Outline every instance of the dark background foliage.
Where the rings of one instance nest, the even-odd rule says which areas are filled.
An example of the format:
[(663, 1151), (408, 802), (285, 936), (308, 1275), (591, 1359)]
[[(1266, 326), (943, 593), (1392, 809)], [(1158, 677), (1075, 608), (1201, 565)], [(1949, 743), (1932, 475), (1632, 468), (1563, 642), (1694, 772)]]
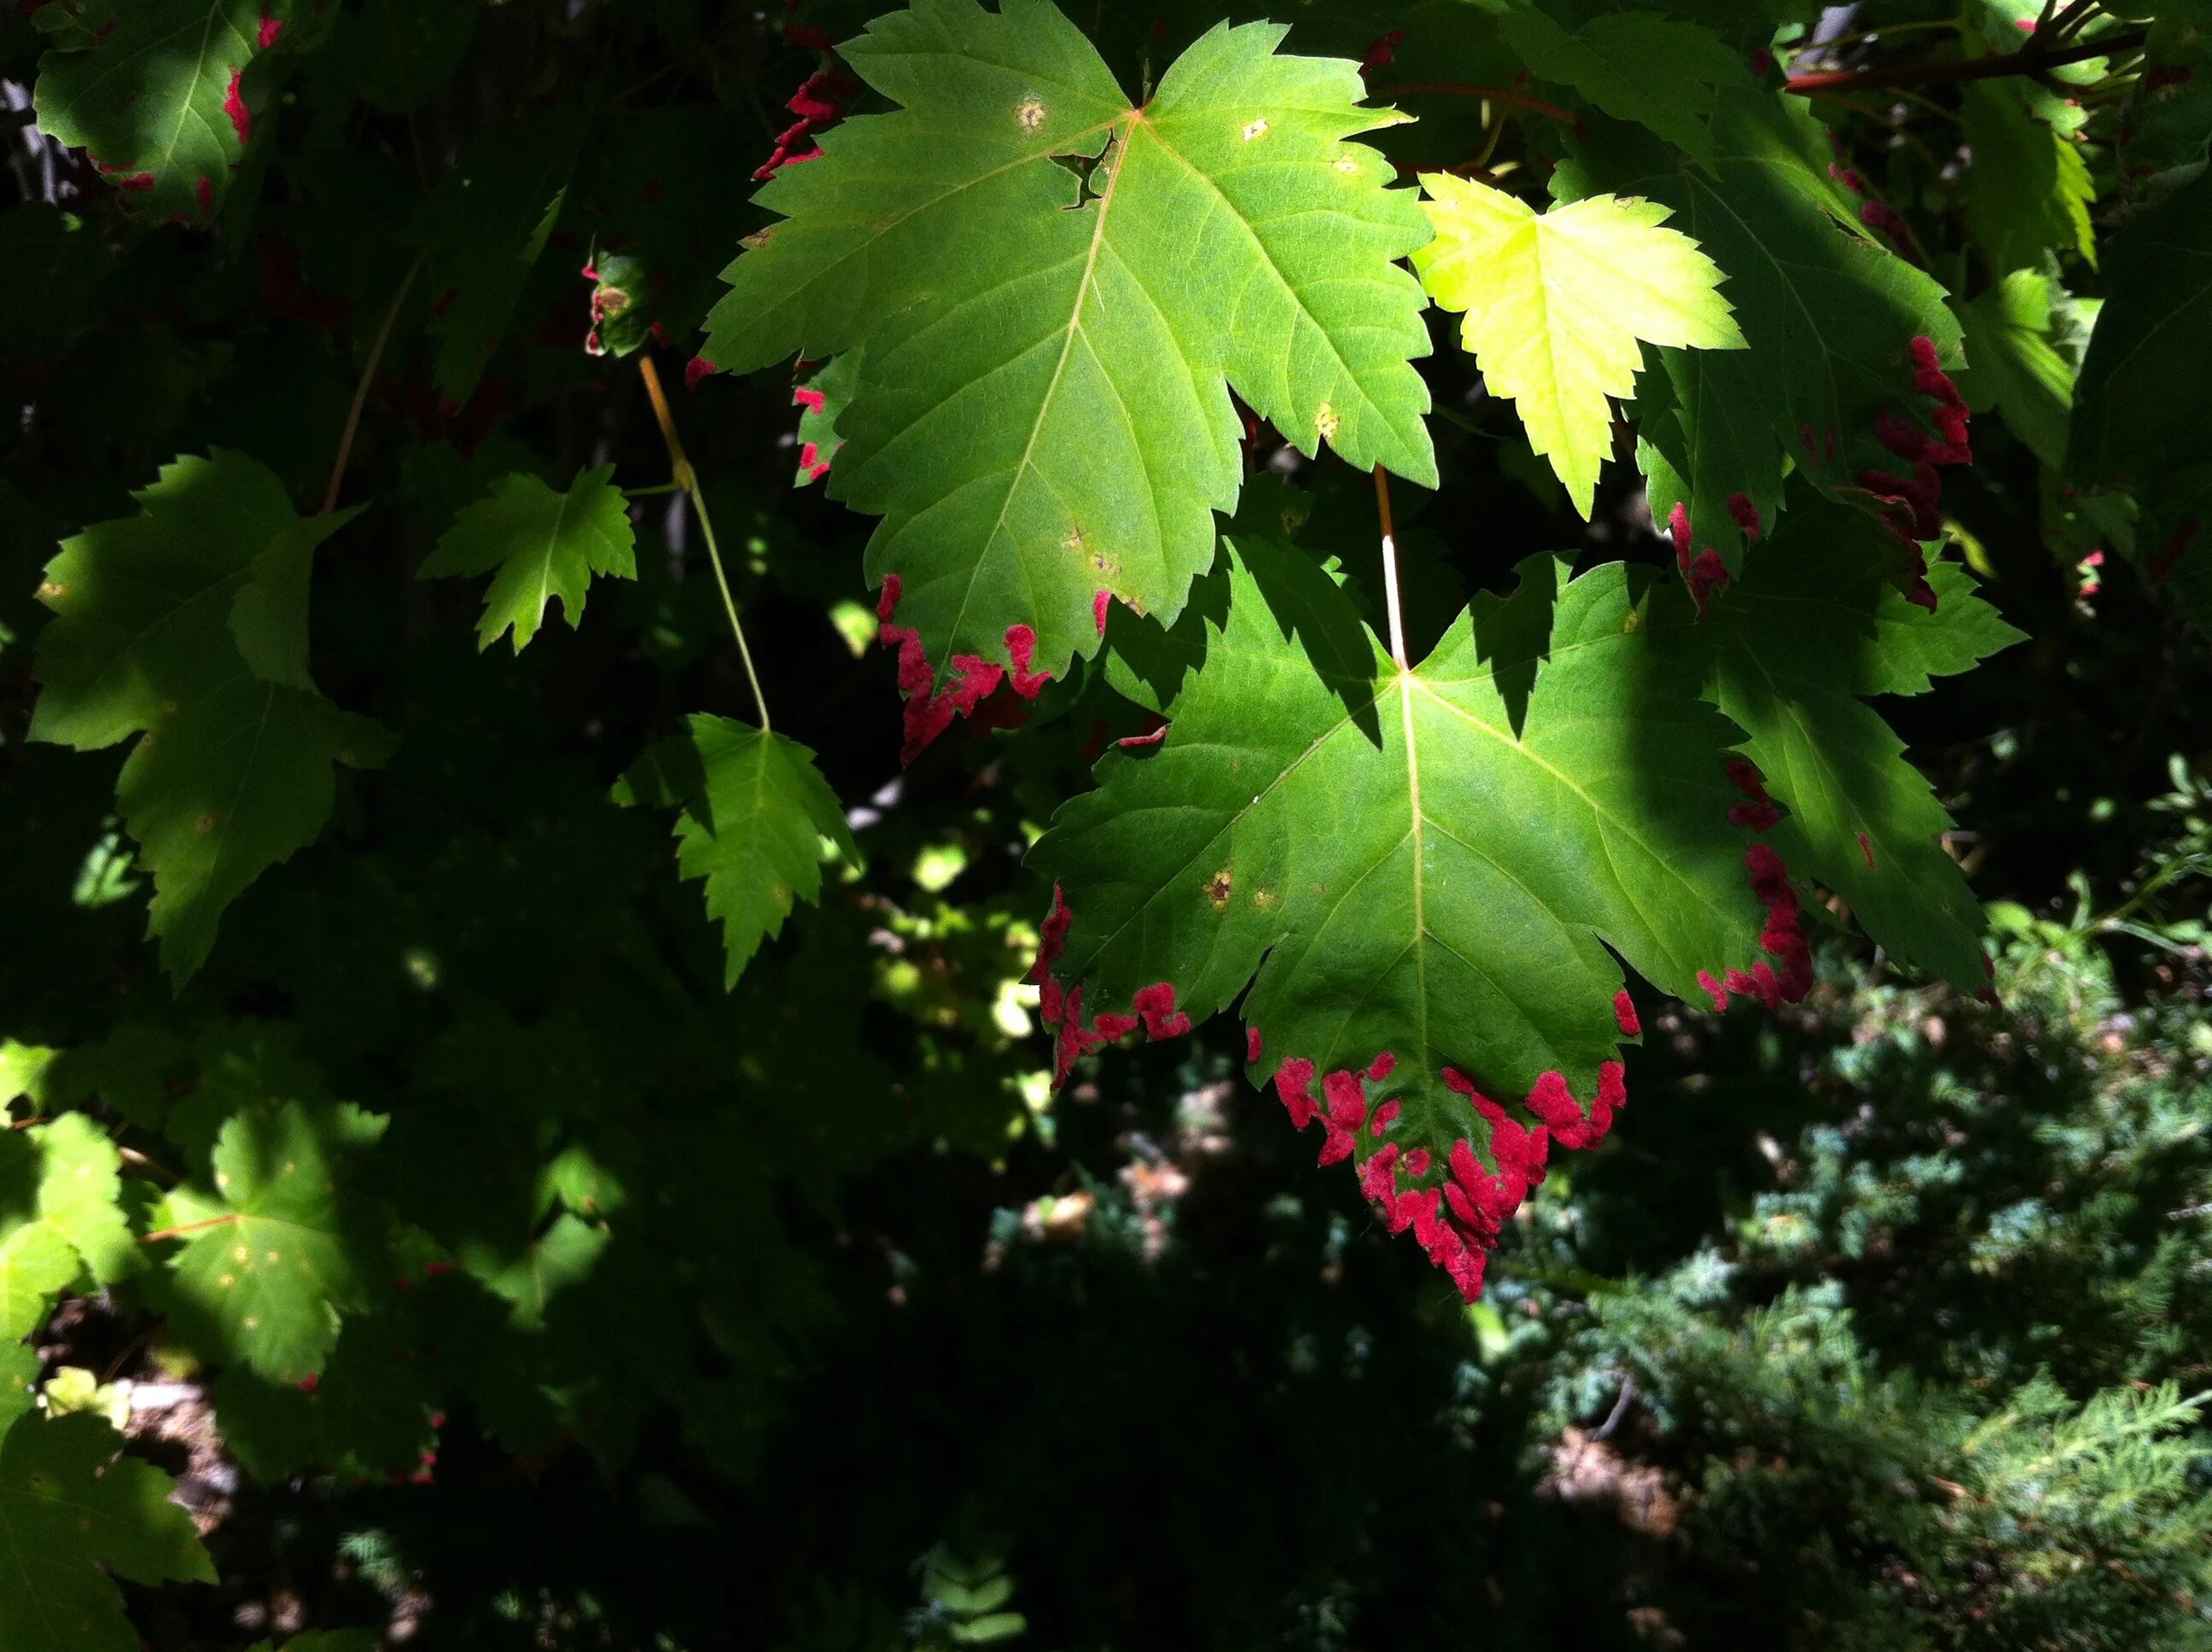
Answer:
[[(1887, 714), (1965, 826), (1955, 846), (1999, 917), (1998, 1009), (1904, 981), (1838, 929), (1805, 1006), (1714, 1018), (1650, 1003), (1623, 1127), (1589, 1163), (1554, 1169), (1469, 1310), (1241, 1080), (1235, 1028), (1102, 1057), (1048, 1101), (1042, 1041), (1018, 991), (1048, 897), (1018, 867), (1026, 839), (1086, 777), (1085, 743), (1140, 726), (1099, 683), (1055, 687), (1018, 738), (964, 725), (902, 771), (890, 656), (873, 648), (859, 519), (799, 487), (787, 385), (683, 373), (792, 91), (822, 64), (783, 25), (849, 31), (866, 9), (356, 0), (256, 115), (264, 130), (214, 225), (161, 225), (20, 119), (0, 175), (0, 1036), (70, 1053), (88, 1109), (153, 1164), (198, 1166), (222, 1120), (277, 1101), (388, 1114), (383, 1141), (343, 1165), (367, 1297), (313, 1393), (262, 1379), (173, 1332), (158, 1273), (66, 1302), (33, 1340), (42, 1364), (139, 1383), (132, 1449), (179, 1475), (222, 1582), (130, 1591), (137, 1633), (164, 1652), (350, 1627), (428, 1647), (1402, 1646), (2177, 1647), (2209, 1645), (2205, 1434), (2156, 1385), (2203, 1391), (2211, 1174), (2203, 951), (2205, 643), (2118, 558), (2087, 592), (2030, 452), (1989, 420), (1948, 501), (1995, 602), (2036, 641)], [(377, 328), (417, 249), (428, 249), (368, 386), (343, 498), (371, 506), (316, 562), (313, 671), (326, 694), (398, 733), (388, 767), (343, 776), (332, 830), (252, 888), (182, 993), (161, 975), (112, 796), (118, 758), (27, 743), (40, 571), (64, 536), (118, 516), (172, 454), (236, 447), (273, 468), (303, 511), (319, 502)], [(725, 993), (720, 949), (655, 817), (607, 801), (616, 775), (688, 713), (750, 705), (681, 495), (639, 502), (637, 573), (523, 652), (474, 647), (475, 586), (416, 574), (453, 513), (508, 471), (658, 483), (669, 466), (632, 358), (586, 354), (591, 260), (640, 259), (677, 418), (714, 509), (780, 729), (812, 748), (858, 832), (867, 875), (834, 885)], [(1432, 360), (1443, 491), (1401, 501), (1416, 632), (1540, 548), (1666, 562), (1630, 466), (1609, 468), (1593, 525), (1579, 523), (1455, 349)], [(513, 305), (446, 364), (495, 217), (452, 197), (465, 174), (512, 217), (557, 165), (568, 192)], [(1364, 478), (1278, 453), (1263, 431), (1254, 452), (1339, 516), (1353, 580), (1372, 582)], [(1858, 128), (1938, 261), (1972, 252), (1914, 155)], [(1206, 21), (1100, 14), (1097, 33), (1133, 81)], [(1360, 56), (1403, 7), (1314, 5), (1298, 44)], [(1409, 161), (1482, 143), (1479, 114), (1452, 105), (1403, 142)], [(0, 84), (28, 88), (46, 39), (18, 14), (0, 20)]]

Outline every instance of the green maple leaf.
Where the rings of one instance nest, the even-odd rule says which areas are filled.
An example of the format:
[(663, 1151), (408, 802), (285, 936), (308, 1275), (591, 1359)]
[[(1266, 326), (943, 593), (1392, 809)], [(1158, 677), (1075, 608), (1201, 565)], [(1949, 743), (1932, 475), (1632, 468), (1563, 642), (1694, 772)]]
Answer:
[(1788, 814), (1768, 835), (1794, 871), (1807, 873), (1847, 900), (1861, 926), (1899, 961), (1972, 990), (1986, 984), (1982, 912), (1957, 864), (1940, 845), (1953, 823), (1886, 722), (1860, 695), (1924, 693), (1932, 677), (1961, 672), (2022, 637), (1995, 614), (1955, 563), (1934, 562), (1928, 575), (1938, 603), (1932, 612), (1911, 603), (1881, 576), (1889, 559), (1886, 530), (1856, 510), (1823, 503), (1795, 511), (1784, 531), (1751, 556), (1745, 573), (1698, 635), (1713, 651), (1715, 701), (1749, 737), (1741, 749)]
[(565, 493), (557, 493), (533, 475), (511, 474), (495, 483), (490, 495), (461, 511), (419, 571), (418, 578), (480, 574), (495, 570), (478, 629), (479, 648), (488, 648), (511, 628), (517, 653), (543, 625), (548, 602), (557, 601), (572, 628), (580, 620), (592, 576), (635, 578), (635, 536), (625, 495), (610, 481), (615, 468), (611, 464), (580, 472)]
[(2143, 507), (2135, 551), (2157, 582), (2171, 580), (2197, 602), (2198, 615), (2212, 622), (2212, 533), (2203, 531), (2212, 504), (2212, 400), (2203, 394), (2202, 364), (2212, 356), (2212, 173), (2182, 185), (2128, 225), (2110, 247), (2104, 272), (2106, 295), (2079, 374), (2067, 459), (2069, 476), (2086, 489), (2126, 488)]
[(118, 1456), (124, 1442), (103, 1419), (85, 1412), (50, 1420), (33, 1412), (20, 1416), (0, 1438), (0, 1652), (137, 1652), (140, 1643), (125, 1616), (122, 1594), (101, 1566), (133, 1582), (216, 1582), (216, 1573), (185, 1510), (169, 1501), (173, 1480), (147, 1461)]
[(63, 145), (87, 149), (99, 171), (155, 216), (203, 220), (216, 211), (246, 149), (254, 114), (255, 65), (282, 35), (290, 9), (287, 0), (85, 0), (57, 45), (41, 58), (35, 96), (40, 128)]
[(1638, 430), (1654, 519), (1663, 521), (1682, 503), (1697, 546), (1716, 548), (1732, 569), (1741, 563), (1746, 520), (1771, 528), (1780, 508), (1785, 460), (1823, 489), (1856, 488), (1864, 468), (1895, 469), (1898, 460), (1875, 433), (1882, 413), (1926, 419), (1930, 404), (1915, 392), (1911, 340), (1926, 336), (1947, 366), (1960, 361), (1959, 330), (1934, 279), (1875, 241), (1852, 216), (1852, 198), (1828, 176), (1825, 145), (1810, 115), (1766, 93), (1723, 95), (1714, 125), (1718, 153), (1711, 170), (1682, 167), (1674, 149), (1632, 128), (1594, 120), (1553, 186), (1573, 197), (1602, 191), (1646, 197), (1673, 210), (1672, 227), (1690, 235), (1727, 277), (1735, 319), (1749, 348), (1735, 351), (1658, 349), (1664, 374), (1649, 374), (1639, 386)]
[(38, 1197), (40, 1218), (75, 1248), (94, 1278), (103, 1285), (127, 1276), (139, 1266), (139, 1248), (120, 1206), (120, 1155), (115, 1145), (90, 1117), (80, 1113), (68, 1113), (31, 1132), (43, 1160)]
[[(1416, 671), (1395, 669), (1328, 577), (1301, 554), (1254, 540), (1236, 545), (1226, 624), (1209, 624), (1205, 662), (1175, 702), (1166, 739), (1147, 756), (1108, 755), (1097, 790), (1063, 805), (1031, 857), (1065, 901), (1047, 927), (1045, 1015), (1060, 1028), (1060, 1072), (1098, 1039), (1139, 1027), (1164, 1036), (1221, 1009), (1243, 991), (1256, 1071), (1273, 1072), (1296, 1119), (1308, 1094), (1330, 1096), (1324, 1162), (1358, 1153), (1364, 1178), (1418, 1165), (1404, 1188), (1439, 1188), (1457, 1142), (1485, 1143), (1492, 1164), (1515, 1161), (1525, 1139), (1474, 1108), (1463, 1086), (1547, 1111), (1569, 1141), (1589, 1140), (1617, 1098), (1624, 1024), (1619, 956), (1663, 991), (1681, 995), (1764, 967), (1762, 907), (1747, 875), (1748, 834), (1730, 823), (1729, 723), (1696, 698), (1697, 672), (1662, 635), (1685, 629), (1689, 600), (1677, 586), (1612, 564), (1563, 586), (1549, 559), (1533, 559), (1510, 598), (1479, 601)], [(1446, 1262), (1481, 1251), (1480, 1230), (1462, 1229), (1458, 1242), (1421, 1236)], [(1598, 1098), (1588, 1121), (1569, 1096)]]
[(81, 1266), (79, 1257), (64, 1236), (49, 1224), (35, 1220), (21, 1224), (0, 1239), (0, 1340), (13, 1340), (30, 1335), (44, 1321), (56, 1294), (76, 1278)]
[[(315, 1468), (378, 1479), (415, 1470), (432, 1433), (430, 1387), (443, 1376), (416, 1357), (434, 1333), (416, 1315), (391, 1310), (348, 1315), (330, 1360), (312, 1387), (268, 1379), (244, 1365), (230, 1365), (217, 1376), (210, 1390), (226, 1446), (249, 1473), (264, 1483), (276, 1483)], [(406, 1298), (394, 1307), (412, 1308), (415, 1299)]]
[(513, 1322), (519, 1329), (542, 1329), (547, 1308), (554, 1297), (589, 1276), (611, 1239), (607, 1229), (563, 1212), (543, 1234), (532, 1237), (517, 1255), (497, 1247), (466, 1243), (461, 1249), (462, 1262), (471, 1273), (513, 1305)]
[(31, 737), (93, 750), (140, 735), (118, 779), (118, 803), (155, 884), (149, 922), (171, 975), (181, 984), (207, 956), (223, 908), (256, 878), (319, 836), (336, 797), (332, 763), (368, 768), (384, 761), (390, 740), (374, 724), (337, 710), (315, 690), (307, 672), (307, 568), (315, 546), (349, 520), (353, 512), (299, 519), (275, 475), (249, 458), (217, 449), (209, 459), (179, 458), (139, 494), (140, 515), (94, 525), (64, 544), (38, 593), (54, 616), (40, 633), (34, 671), (42, 685)]
[(1100, 592), (1170, 619), (1214, 553), (1214, 511), (1234, 507), (1243, 470), (1231, 389), (1309, 455), (1326, 441), (1350, 461), (1434, 483), (1425, 388), (1410, 361), (1429, 349), (1416, 283), (1393, 263), (1429, 238), (1427, 223), (1380, 155), (1346, 139), (1405, 117), (1359, 106), (1364, 91), (1353, 63), (1277, 55), (1282, 26), (1216, 27), (1175, 62), (1142, 107), (1133, 106), (1083, 34), (1045, 0), (1011, 0), (995, 15), (969, 0), (921, 0), (839, 47), (854, 70), (902, 108), (847, 121), (823, 137), (823, 158), (780, 172), (757, 199), (783, 217), (729, 269), (704, 353), (723, 367), (746, 371), (796, 354), (819, 359), (866, 345), (860, 384), (842, 416), (831, 494), (884, 519), (867, 550), (871, 579), (895, 576), (897, 622), (922, 647), (908, 682), (1001, 660), (1054, 677), (1098, 647)]
[(369, 720), (339, 711), (319, 695), (241, 676), (199, 695), (143, 738), (123, 766), (117, 793), (126, 828), (141, 845), (140, 863), (155, 877), (149, 932), (161, 938), (164, 966), (180, 982), (196, 970), (213, 944), (221, 912), (264, 872), (318, 839), (335, 802), (334, 764), (361, 768), (379, 766), (390, 748), (387, 736)]
[(658, 744), (618, 781), (611, 795), (617, 804), (678, 809), (678, 866), (684, 878), (704, 878), (708, 914), (724, 926), (727, 985), (732, 986), (762, 943), (779, 932), (796, 899), (818, 902), (822, 883), (820, 840), (827, 837), (848, 860), (858, 857), (836, 797), (816, 769), (812, 751), (787, 738), (722, 718), (701, 714), (690, 718), (687, 734)]
[(1717, 153), (1711, 125), (1722, 89), (1747, 90), (1752, 83), (1742, 59), (1708, 28), (1641, 11), (1604, 13), (1571, 33), (1533, 4), (1505, 9), (1500, 20), (1507, 39), (1533, 75), (1573, 88), (1608, 115), (1642, 125), (1709, 167)]
[(344, 1232), (324, 1133), (304, 1107), (290, 1102), (275, 1112), (240, 1114), (224, 1124), (214, 1150), (215, 1213), (179, 1224), (197, 1229), (172, 1261), (174, 1274), (172, 1321), (188, 1341), (214, 1357), (242, 1359), (264, 1376), (288, 1382), (319, 1372), (339, 1334), (338, 1310), (357, 1293), (354, 1246)]
[(1540, 214), (1502, 191), (1447, 174), (1431, 174), (1421, 180), (1437, 238), (1413, 255), (1424, 287), (1442, 308), (1463, 312), (1462, 338), (1492, 393), (1512, 399), (1537, 454), (1548, 457), (1579, 514), (1589, 517), (1599, 468), (1612, 449), (1613, 400), (1631, 394), (1645, 343), (1688, 349), (1741, 349), (1745, 342), (1718, 291), (1721, 273), (1689, 238), (1662, 226), (1669, 210), (1653, 202), (1594, 196)]
[(57, 1293), (75, 1285), (87, 1271), (100, 1285), (122, 1278), (138, 1267), (137, 1247), (120, 1208), (118, 1151), (93, 1121), (82, 1114), (67, 1113), (51, 1123), (0, 1136), (0, 1341), (24, 1337), (43, 1322)]
[(2004, 273), (2041, 265), (2050, 248), (2073, 250), (2094, 267), (2097, 259), (2089, 210), (2097, 192), (2079, 146), (2033, 116), (2020, 86), (1994, 80), (1967, 84), (1962, 91), (1964, 132), (1973, 161), (1965, 173), (1966, 219), (1994, 270)]

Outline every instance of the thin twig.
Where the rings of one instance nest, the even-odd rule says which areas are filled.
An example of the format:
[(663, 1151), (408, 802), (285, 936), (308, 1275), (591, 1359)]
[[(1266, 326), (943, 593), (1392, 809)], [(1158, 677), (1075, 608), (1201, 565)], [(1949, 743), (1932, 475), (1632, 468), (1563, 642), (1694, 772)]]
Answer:
[(2050, 38), (2056, 41), (2062, 41), (2088, 22), (2099, 8), (2099, 0), (2072, 0), (2049, 24)]
[(1392, 513), (1386, 471), (1379, 462), (1373, 471), (1380, 519), (1386, 606), (1390, 646), (1394, 660), (1402, 671), (1410, 669), (1404, 631)]
[(1370, 88), (1370, 95), (1448, 95), (1480, 98), (1544, 115), (1567, 125), (1574, 125), (1577, 118), (1568, 110), (1512, 89), (1466, 82), (1404, 82)]
[(1866, 69), (1794, 76), (1785, 82), (1785, 90), (1802, 95), (1863, 88), (1895, 88), (1927, 84), (1945, 84), (2018, 76), (2039, 76), (2051, 69), (2096, 58), (2117, 55), (2143, 44), (2148, 31), (2138, 28), (2048, 51), (2033, 44), (2018, 52), (1960, 59), (1925, 60)]
[(1604, 1423), (1589, 1436), (1594, 1442), (1605, 1442), (1618, 1430), (1638, 1392), (1632, 1375), (1624, 1374), (1620, 1388), (1614, 1405)]
[(766, 733), (772, 727), (762, 685), (756, 669), (696, 475), (686, 455), (650, 353), (641, 352), (638, 358), (641, 373), (670, 458), (676, 486), (686, 493), (700, 523), (714, 577), (756, 703), (760, 728)]
[(427, 252), (418, 252), (409, 266), (384, 317), (356, 388), (319, 513), (327, 513), (335, 509), (370, 386), (402, 307), (427, 258)]

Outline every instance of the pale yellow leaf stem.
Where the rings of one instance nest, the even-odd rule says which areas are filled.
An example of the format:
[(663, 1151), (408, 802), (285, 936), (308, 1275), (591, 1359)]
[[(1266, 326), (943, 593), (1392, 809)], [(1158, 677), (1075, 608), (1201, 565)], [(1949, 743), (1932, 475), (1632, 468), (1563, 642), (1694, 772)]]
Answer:
[(641, 352), (638, 360), (641, 373), (671, 460), (675, 486), (685, 492), (699, 520), (719, 590), (755, 700), (760, 728), (764, 733), (772, 730), (763, 691), (747, 642), (701, 488), (684, 448), (651, 355)]

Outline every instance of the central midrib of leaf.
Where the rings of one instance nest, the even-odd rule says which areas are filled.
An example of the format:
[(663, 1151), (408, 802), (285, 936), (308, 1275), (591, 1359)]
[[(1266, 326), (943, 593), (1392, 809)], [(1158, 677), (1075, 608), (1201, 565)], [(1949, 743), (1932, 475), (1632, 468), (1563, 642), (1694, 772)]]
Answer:
[(1413, 706), (1415, 679), (1413, 671), (1401, 660), (1397, 681), (1405, 742), (1409, 809), (1409, 836), (1413, 853), (1413, 932), (1409, 946), (1413, 954), (1416, 975), (1416, 1015), (1420, 1053), (1424, 1066), (1434, 1046), (1429, 1034), (1429, 993), (1426, 975), (1428, 928), (1425, 920), (1425, 846), (1421, 834), (1425, 822), (1421, 804), (1419, 753)]
[[(200, 45), (193, 65), (191, 83), (180, 100), (178, 118), (162, 158), (166, 163), (173, 162), (181, 143), (182, 128), (187, 118), (198, 114), (195, 100), (209, 60), (208, 44), (217, 18), (223, 15), (228, 0), (212, 0), (203, 22)], [(210, 136), (220, 142), (221, 135), (203, 115), (198, 118), (209, 129)], [(241, 49), (247, 43), (240, 37)]]
[(1109, 141), (1097, 165), (1108, 168), (1107, 186), (1097, 199), (1092, 235), (1079, 281), (1058, 359), (1038, 404), (1022, 455), (1011, 473), (1003, 493), (1000, 508), (986, 543), (986, 554), (970, 568), (951, 635), (956, 639), (963, 634), (969, 606), (989, 551), (1004, 533), (1007, 516), (1024, 477), (1030, 470), (1036, 446), (1060, 390), (1089, 301), (1114, 199), (1123, 172), (1129, 131), (1141, 118), (1141, 111), (1133, 108), (1109, 125)]
[[(559, 495), (559, 503), (540, 555), (540, 587), (535, 610), (541, 620), (550, 598), (550, 572), (575, 489), (572, 488)], [(588, 568), (592, 564), (588, 553), (579, 551)]]

